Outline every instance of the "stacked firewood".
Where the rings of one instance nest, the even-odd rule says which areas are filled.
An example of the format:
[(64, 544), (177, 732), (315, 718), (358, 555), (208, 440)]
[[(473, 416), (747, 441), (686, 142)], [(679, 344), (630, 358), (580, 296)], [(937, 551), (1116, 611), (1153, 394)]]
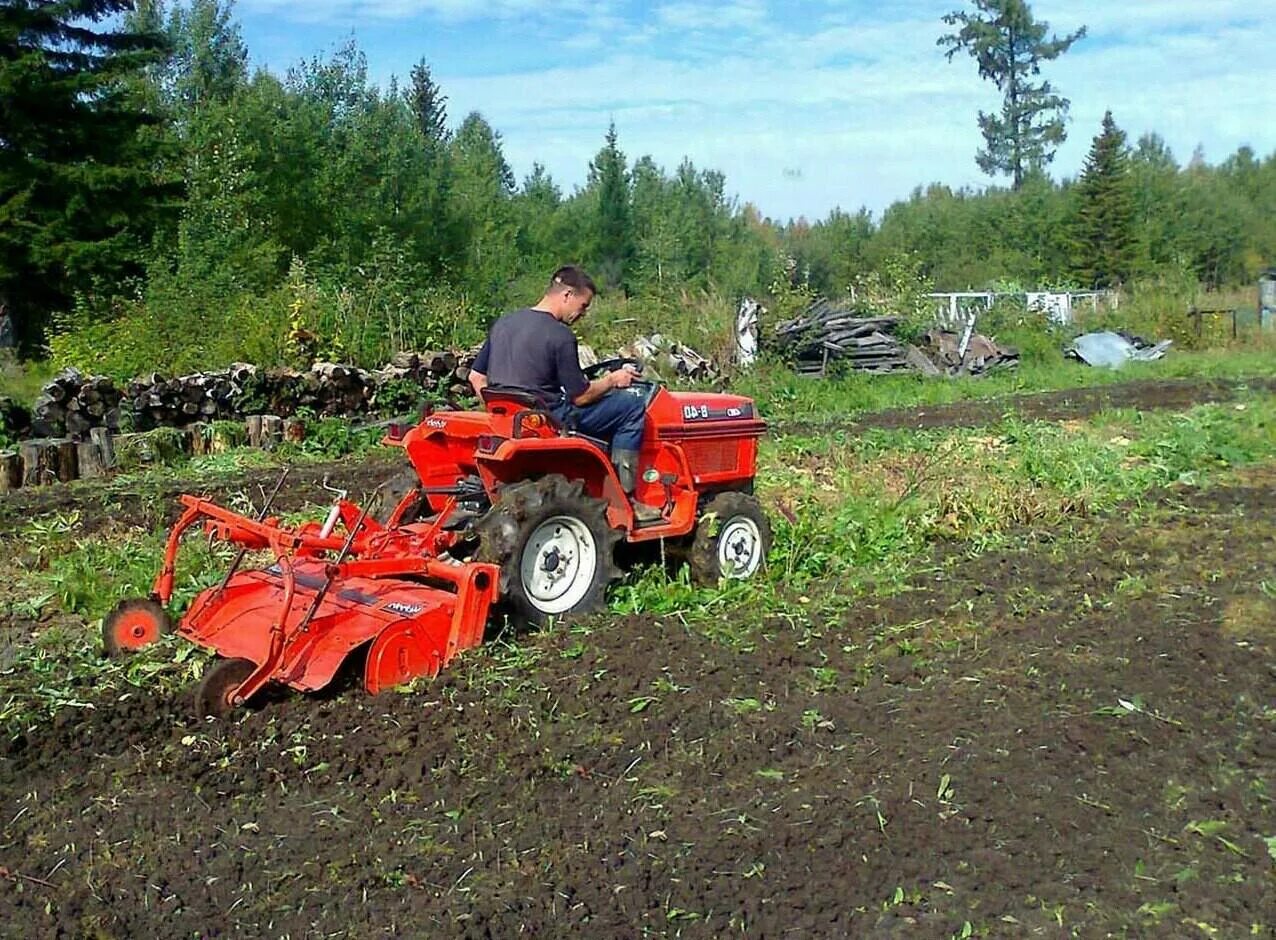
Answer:
[(474, 353), (439, 352), (399, 353), (384, 368), (370, 372), (347, 364), (318, 362), (305, 372), (284, 368), (262, 369), (241, 362), (224, 369), (173, 377), (153, 373), (135, 378), (121, 391), (108, 376), (86, 377), (74, 369), (65, 370), (45, 385), (32, 410), (30, 426), (9, 435), (16, 438), (31, 430), (37, 437), (84, 439), (92, 428), (148, 430), (160, 427), (178, 427), (257, 414), (290, 416), (305, 409), (322, 416), (355, 416), (378, 412), (412, 409), (429, 392), (454, 400), (472, 394), (467, 380)]
[(470, 367), (477, 354), (477, 349), (464, 353), (447, 351), (439, 352), (402, 352), (395, 355), (387, 365), (371, 374), (375, 390), (371, 403), (377, 411), (395, 410), (402, 400), (405, 388), (414, 385), (435, 390), (449, 400), (472, 396), (472, 390), (468, 382)]
[(238, 363), (226, 369), (171, 378), (154, 373), (136, 378), (129, 383), (125, 397), (132, 426), (138, 430), (147, 430), (158, 427), (182, 427), (192, 423), (227, 418), (237, 414), (239, 401), (255, 380), (258, 370), (252, 365)]
[(860, 316), (848, 309), (826, 300), (814, 302), (800, 317), (779, 324), (774, 331), (774, 343), (791, 357), (797, 370), (802, 374), (824, 375), (832, 363), (839, 363), (854, 369), (882, 373), (913, 370), (908, 359), (908, 347), (891, 334), (901, 319), (894, 316)]
[(121, 415), (121, 393), (108, 376), (85, 376), (76, 369), (65, 369), (43, 387), (32, 408), (32, 430), (36, 436), (53, 437), (67, 435), (80, 439), (93, 427), (106, 427), (112, 430), (118, 429)]

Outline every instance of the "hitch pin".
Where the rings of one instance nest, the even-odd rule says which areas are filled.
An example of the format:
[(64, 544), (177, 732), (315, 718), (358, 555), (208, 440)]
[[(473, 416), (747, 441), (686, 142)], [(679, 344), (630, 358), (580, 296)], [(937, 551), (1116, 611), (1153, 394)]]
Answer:
[(348, 497), (348, 490), (330, 486), (326, 474), (321, 485), (323, 489), (335, 494), (335, 498), (319, 534), (319, 538), (326, 538), (330, 536), (340, 516), (340, 502)]

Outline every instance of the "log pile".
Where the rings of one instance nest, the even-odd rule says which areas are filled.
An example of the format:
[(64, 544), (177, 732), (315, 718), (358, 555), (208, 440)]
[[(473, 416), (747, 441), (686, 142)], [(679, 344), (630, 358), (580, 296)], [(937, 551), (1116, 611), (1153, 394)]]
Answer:
[(667, 372), (685, 379), (704, 382), (713, 381), (719, 377), (719, 371), (711, 360), (701, 355), (690, 347), (667, 339), (658, 332), (649, 336), (640, 336), (627, 346), (621, 348), (618, 352), (619, 356), (636, 358), (644, 363), (644, 369), (650, 373), (649, 377), (660, 378)]
[(894, 316), (866, 317), (826, 300), (818, 300), (801, 316), (777, 325), (774, 335), (775, 344), (792, 359), (798, 372), (807, 375), (824, 376), (832, 364), (875, 373), (913, 371), (908, 359), (909, 349), (891, 333), (901, 320)]
[(43, 387), (30, 416), (19, 406), (0, 401), (0, 420), (8, 437), (17, 439), (26, 437), (86, 439), (93, 428), (145, 431), (163, 427), (184, 428), (199, 423), (237, 419), (256, 414), (291, 416), (305, 410), (321, 416), (361, 416), (376, 413), (400, 413), (415, 408), (430, 392), (452, 399), (472, 395), (467, 377), (474, 355), (451, 352), (398, 353), (386, 367), (371, 372), (343, 363), (317, 362), (306, 372), (283, 368), (263, 369), (241, 362), (224, 369), (173, 377), (153, 373), (132, 379), (122, 391), (108, 376), (85, 376), (75, 369), (64, 370)]
[(241, 400), (256, 378), (258, 370), (252, 365), (237, 363), (226, 369), (171, 378), (154, 373), (136, 378), (129, 383), (125, 397), (128, 404), (129, 424), (138, 430), (148, 430), (159, 427), (180, 427), (199, 422), (229, 418), (237, 414)]
[(31, 432), (38, 437), (55, 437), (68, 435), (78, 440), (83, 438), (92, 427), (105, 427), (115, 430), (120, 426), (122, 394), (108, 376), (85, 376), (76, 369), (66, 369), (59, 373), (43, 387), (32, 408)]

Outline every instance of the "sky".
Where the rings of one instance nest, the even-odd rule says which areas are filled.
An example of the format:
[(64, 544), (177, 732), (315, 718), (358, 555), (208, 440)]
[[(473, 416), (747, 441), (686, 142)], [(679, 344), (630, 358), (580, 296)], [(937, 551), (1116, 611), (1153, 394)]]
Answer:
[[(727, 193), (774, 219), (825, 218), (832, 209), (880, 211), (921, 184), (979, 187), (995, 182), (975, 166), (978, 112), (999, 110), (1001, 96), (966, 54), (948, 61), (935, 41), (947, 30), (942, 15), (971, 5), (963, 0), (675, 0), (648, 2), (625, 0), (238, 0), (234, 10), (254, 64), (281, 74), (298, 61), (328, 55), (351, 38), (367, 56), (371, 79), (383, 86), (424, 58), (446, 97), (451, 126), (478, 110), (502, 136), (506, 157), (520, 180), (540, 161), (566, 193), (581, 185), (612, 121), (629, 161), (648, 154), (670, 172), (686, 157), (699, 168), (725, 172)], [(1145, 132), (1159, 133), (1182, 163), (1200, 146), (1208, 163), (1218, 163), (1246, 144), (1263, 157), (1276, 151), (1276, 62), (1270, 35), (1276, 0), (1035, 0), (1031, 11), (1061, 36), (1086, 25), (1088, 34), (1042, 72), (1071, 103), (1067, 136), (1049, 171), (1057, 178), (1077, 176), (1106, 109), (1134, 143)]]

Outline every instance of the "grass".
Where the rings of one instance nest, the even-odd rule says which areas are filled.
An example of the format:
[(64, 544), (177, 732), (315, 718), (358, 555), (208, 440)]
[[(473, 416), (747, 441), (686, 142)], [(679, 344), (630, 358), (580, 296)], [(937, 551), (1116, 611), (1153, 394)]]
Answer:
[[(1088, 423), (1027, 422), (1013, 417), (981, 430), (873, 431), (863, 435), (783, 436), (765, 443), (760, 457), (759, 493), (772, 512), (774, 543), (763, 579), (703, 590), (692, 587), (683, 573), (653, 566), (621, 587), (612, 608), (618, 613), (649, 613), (701, 624), (708, 633), (722, 639), (723, 610), (746, 606), (767, 616), (787, 616), (809, 621), (829, 604), (841, 604), (869, 590), (889, 590), (900, 583), (939, 543), (953, 543), (972, 553), (997, 546), (1025, 528), (1059, 531), (1075, 520), (1133, 502), (1153, 487), (1205, 485), (1233, 468), (1276, 457), (1276, 396), (1254, 394), (1236, 403), (1200, 406), (1183, 413), (1107, 413)], [(1135, 594), (1141, 587), (1133, 582), (1124, 589)]]
[[(1201, 406), (1182, 413), (1111, 411), (1084, 422), (1031, 422), (1013, 416), (976, 431), (957, 429), (777, 434), (764, 442), (760, 458), (758, 491), (773, 520), (774, 544), (764, 577), (702, 590), (691, 585), (685, 568), (648, 567), (630, 576), (612, 595), (612, 614), (639, 614), (676, 620), (727, 646), (750, 648), (767, 624), (801, 625), (807, 630), (836, 617), (867, 592), (892, 592), (929, 560), (936, 545), (951, 545), (968, 554), (1005, 544), (1025, 530), (1066, 531), (1073, 521), (1131, 503), (1153, 487), (1206, 485), (1235, 467), (1276, 457), (1276, 396), (1243, 391), (1235, 402)], [(51, 611), (89, 627), (78, 637), (46, 630), (36, 643), (22, 645), (13, 669), (51, 670), (60, 649), (69, 651), (63, 675), (69, 687), (85, 677), (116, 673), (96, 659), (97, 623), (119, 598), (147, 593), (162, 559), (164, 533), (109, 529), (83, 539), (74, 515), (27, 520), (15, 535), (24, 552), (12, 611), (45, 617)], [(191, 540), (182, 552), (175, 604), (178, 610), (223, 572), (227, 552)], [(318, 459), (318, 454), (242, 451), (196, 459), (179, 476), (188, 483), (276, 461)], [(958, 623), (941, 636), (920, 629), (875, 640), (873, 655), (928, 656), (932, 645), (964, 642), (963, 628)], [(519, 643), (491, 649), (493, 676), (525, 677), (534, 645)], [(106, 485), (107, 492), (162, 486), (179, 474), (173, 468), (150, 468)], [(1125, 596), (1138, 597), (1149, 587), (1133, 577), (1117, 588)], [(812, 695), (839, 683), (839, 678), (811, 676)], [(153, 667), (172, 658), (174, 649), (166, 646), (145, 658)], [(588, 643), (575, 642), (562, 655), (580, 655)], [(63, 701), (50, 695), (45, 707)]]

